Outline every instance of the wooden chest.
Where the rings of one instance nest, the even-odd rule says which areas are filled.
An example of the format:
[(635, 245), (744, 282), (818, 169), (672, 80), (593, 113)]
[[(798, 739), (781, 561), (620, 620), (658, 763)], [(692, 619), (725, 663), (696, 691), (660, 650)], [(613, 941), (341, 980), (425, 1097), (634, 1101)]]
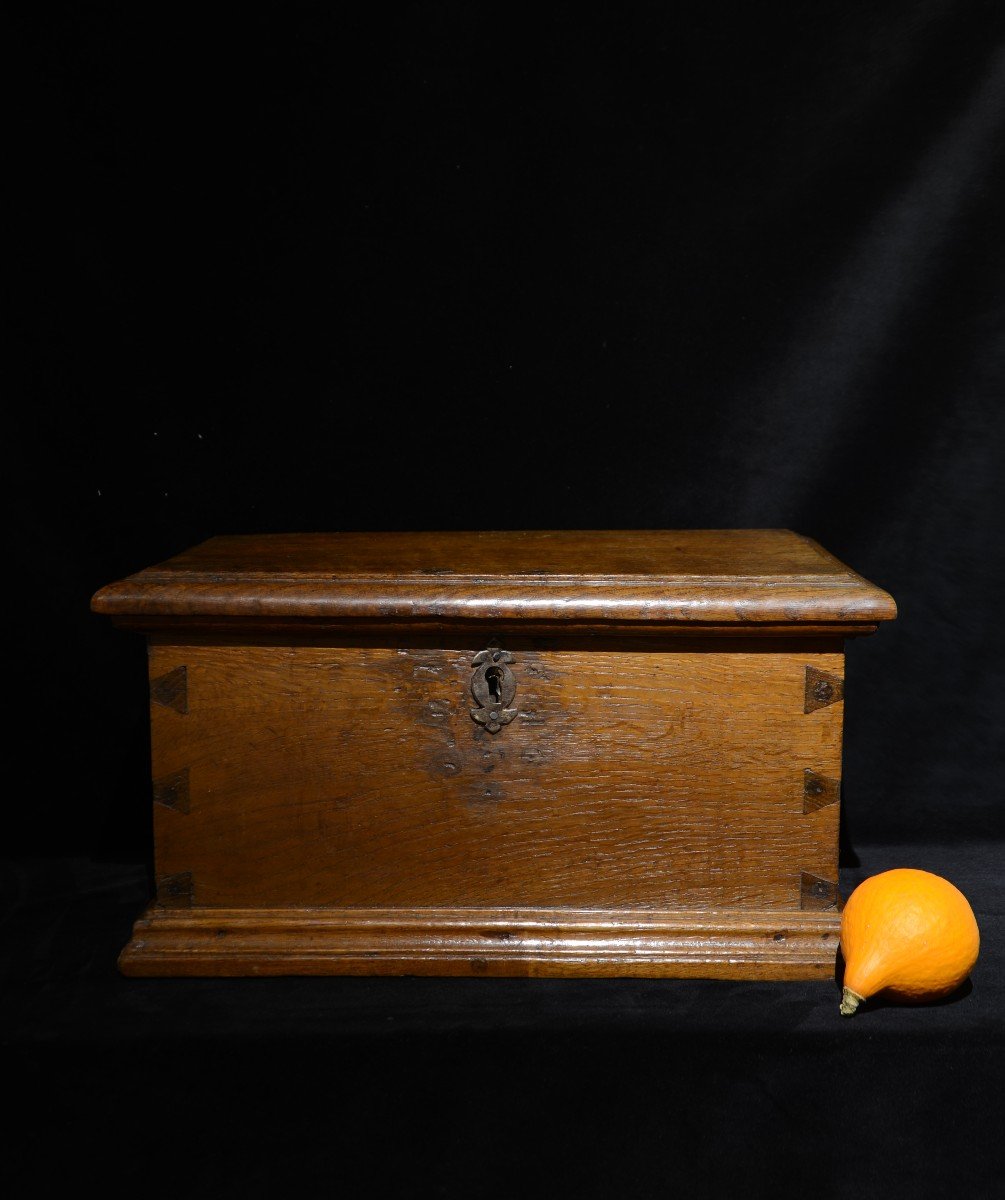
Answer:
[(896, 614), (893, 600), (810, 541), (786, 530), (291, 535), (220, 537), (98, 592), (92, 607), (148, 635), (157, 894), (119, 960), (127, 975), (324, 974), (632, 975), (802, 978), (832, 974), (839, 931), (837, 866), (843, 703), (843, 638), (870, 632)]

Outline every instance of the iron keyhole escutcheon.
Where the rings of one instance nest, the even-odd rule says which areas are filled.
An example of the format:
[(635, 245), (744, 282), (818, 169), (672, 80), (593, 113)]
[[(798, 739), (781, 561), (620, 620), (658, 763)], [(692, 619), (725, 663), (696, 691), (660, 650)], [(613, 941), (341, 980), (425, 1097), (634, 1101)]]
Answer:
[(471, 692), (479, 707), (470, 709), (471, 717), (489, 732), (495, 734), (517, 715), (517, 708), (511, 707), (516, 691), (516, 681), (509, 664), (513, 662), (512, 655), (494, 643), (476, 655), (472, 662), (473, 674), (471, 682)]

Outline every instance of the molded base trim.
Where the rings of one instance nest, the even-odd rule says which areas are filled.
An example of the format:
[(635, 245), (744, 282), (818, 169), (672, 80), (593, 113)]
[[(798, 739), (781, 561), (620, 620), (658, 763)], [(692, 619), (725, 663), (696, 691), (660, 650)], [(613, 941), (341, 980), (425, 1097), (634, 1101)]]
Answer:
[(120, 956), (119, 967), (128, 976), (382, 975), (558, 977), (682, 977), (741, 979), (795, 979), (834, 978), (841, 917), (837, 911), (706, 912), (596, 911), (553, 909), (272, 909), (166, 908), (152, 905), (135, 925), (133, 937)]

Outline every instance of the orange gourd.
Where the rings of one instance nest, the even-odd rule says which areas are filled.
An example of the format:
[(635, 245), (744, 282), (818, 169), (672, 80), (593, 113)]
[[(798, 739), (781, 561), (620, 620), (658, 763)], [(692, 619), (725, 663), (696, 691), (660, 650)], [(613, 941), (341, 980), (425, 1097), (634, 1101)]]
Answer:
[(936, 874), (914, 869), (895, 869), (868, 878), (853, 892), (842, 913), (841, 950), (846, 963), (840, 1012), (852, 1016), (861, 1001), (880, 992), (905, 1002), (920, 1002), (951, 993), (966, 979), (978, 956), (979, 930), (970, 904), (956, 887)]

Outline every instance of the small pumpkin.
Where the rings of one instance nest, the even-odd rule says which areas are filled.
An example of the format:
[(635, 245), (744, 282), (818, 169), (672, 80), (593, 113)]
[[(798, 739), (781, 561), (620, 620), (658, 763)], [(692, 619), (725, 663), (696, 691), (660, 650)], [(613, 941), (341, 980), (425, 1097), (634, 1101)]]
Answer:
[(840, 1012), (851, 1016), (862, 1001), (882, 991), (887, 997), (906, 1002), (923, 1002), (951, 993), (967, 978), (979, 955), (979, 931), (971, 906), (961, 892), (946, 879), (925, 871), (903, 868), (884, 872), (868, 878), (854, 890), (842, 913), (841, 950), (846, 964)]

